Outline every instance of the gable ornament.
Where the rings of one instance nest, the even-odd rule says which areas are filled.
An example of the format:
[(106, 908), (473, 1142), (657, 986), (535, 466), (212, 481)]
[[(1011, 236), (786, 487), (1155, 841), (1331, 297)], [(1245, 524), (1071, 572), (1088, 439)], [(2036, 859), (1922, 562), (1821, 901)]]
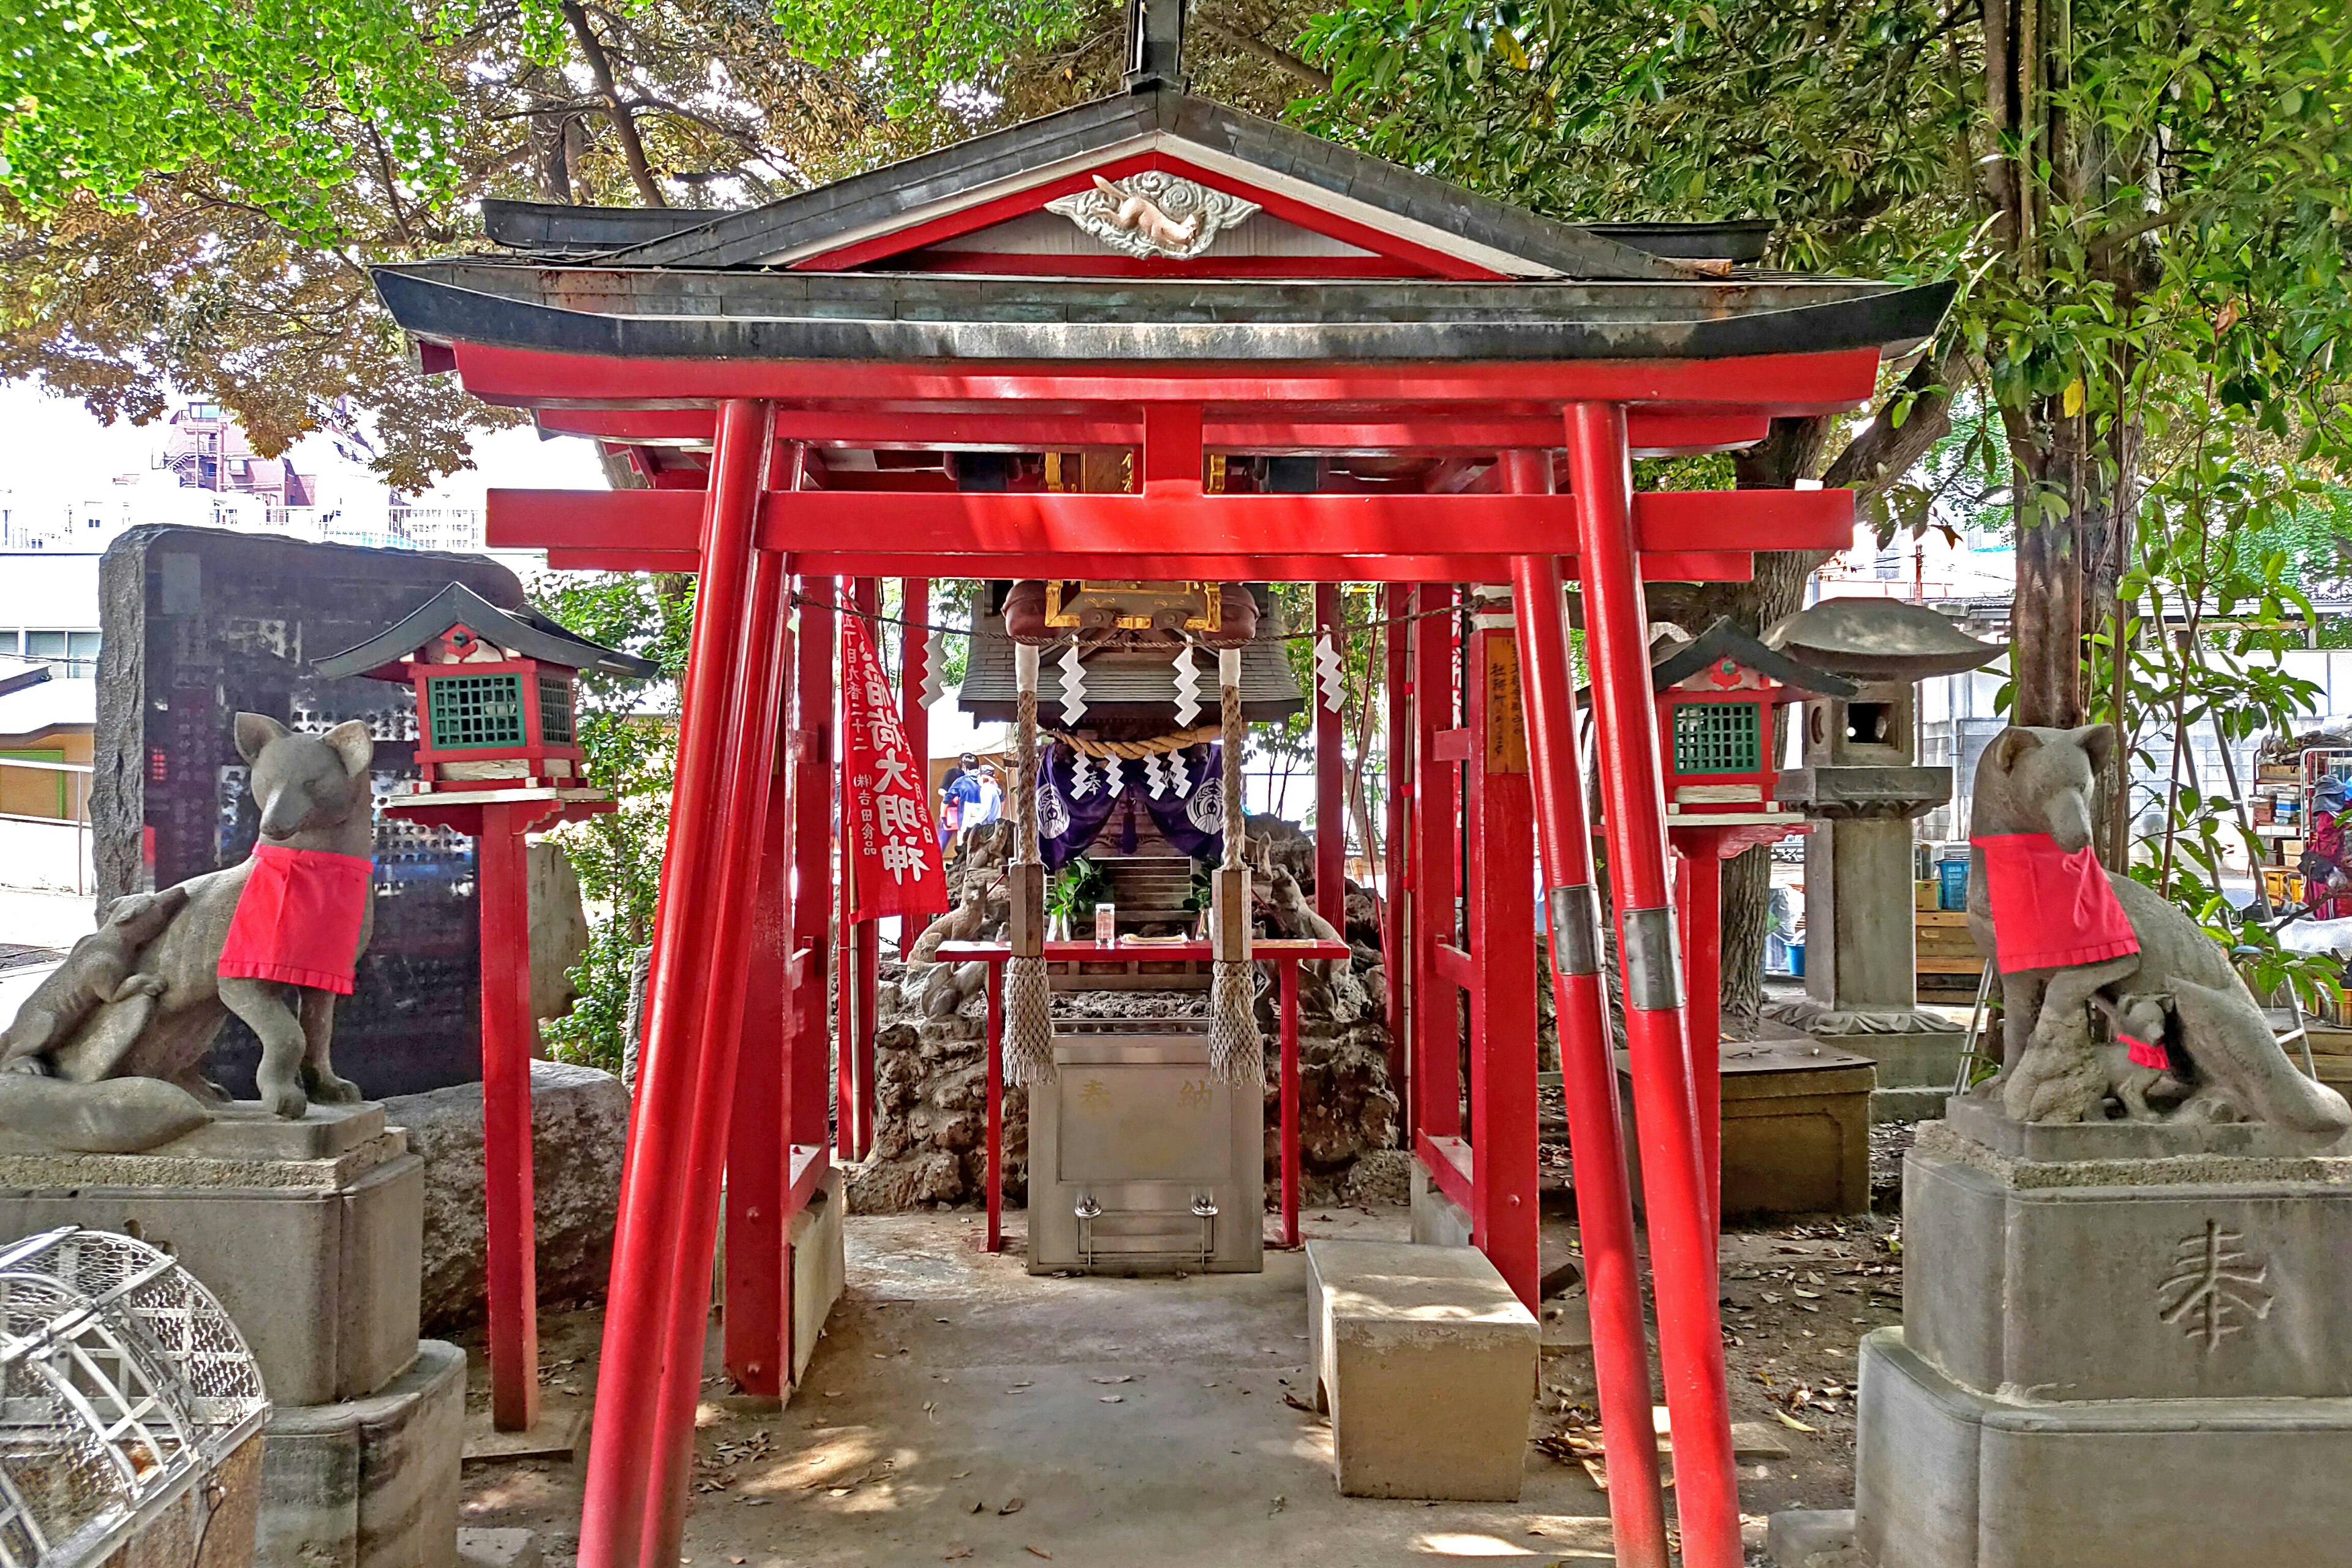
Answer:
[(1260, 210), (1259, 205), (1162, 171), (1144, 171), (1118, 183), (1094, 175), (1093, 189), (1048, 201), (1045, 208), (1068, 218), (1090, 237), (1120, 253), (1137, 258), (1193, 259), (1206, 251), (1220, 234), (1237, 226)]

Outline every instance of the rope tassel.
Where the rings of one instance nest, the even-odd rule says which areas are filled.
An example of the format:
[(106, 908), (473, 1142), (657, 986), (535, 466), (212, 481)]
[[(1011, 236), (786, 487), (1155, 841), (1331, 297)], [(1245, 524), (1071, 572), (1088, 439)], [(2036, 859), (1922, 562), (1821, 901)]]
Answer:
[(1004, 966), (1004, 1043), (1006, 1080), (1018, 1086), (1049, 1082), (1055, 1075), (1049, 984), (1043, 954), (1045, 869), (1038, 842), (1038, 793), (1037, 703), (1040, 656), (1036, 647), (1022, 643), (1014, 648), (1018, 686), (1013, 786), (1015, 823), (1007, 881), (1013, 902), (1009, 936), (1012, 951)]
[(1219, 655), (1222, 730), (1222, 800), (1223, 851), (1216, 883), (1216, 907), (1213, 910), (1213, 956), (1209, 1028), (1211, 1070), (1223, 1080), (1263, 1091), (1265, 1069), (1263, 1041), (1255, 1019), (1254, 966), (1250, 959), (1249, 879), (1245, 868), (1242, 755), (1245, 730), (1242, 714), (1240, 650), (1221, 648)]

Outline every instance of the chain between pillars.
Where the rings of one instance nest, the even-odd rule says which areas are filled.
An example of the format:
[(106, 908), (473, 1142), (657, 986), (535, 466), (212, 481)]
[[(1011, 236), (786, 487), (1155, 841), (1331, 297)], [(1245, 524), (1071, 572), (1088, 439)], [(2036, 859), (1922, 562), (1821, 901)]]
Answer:
[(1565, 408), (1568, 468), (1577, 511), (1597, 734), (1603, 754), (1611, 868), (1626, 979), (1625, 1018), (1646, 1199), (1663, 1370), (1675, 1457), (1677, 1506), (1685, 1568), (1741, 1568), (1743, 1559), (1717, 1287), (1717, 1240), (1704, 1176), (1668, 888), (1662, 775), (1647, 650), (1647, 628), (1633, 530), (1626, 416), (1622, 404), (1579, 403)]
[[(675, 794), (649, 975), (646, 1035), (616, 1223), (613, 1273), (582, 1518), (579, 1560), (583, 1568), (639, 1568), (655, 1470), (668, 1308), (693, 1263), (676, 1245), (688, 1202), (686, 1179), (695, 1111), (725, 1087), (709, 1073), (697, 978), (707, 953), (706, 934), (716, 922), (715, 876), (728, 700), (735, 658), (730, 635), (739, 628), (749, 591), (761, 464), (769, 421), (766, 404), (737, 398), (721, 405), (703, 531), (698, 604), (684, 686)], [(709, 1251), (704, 1249), (702, 1289), (707, 1299)]]

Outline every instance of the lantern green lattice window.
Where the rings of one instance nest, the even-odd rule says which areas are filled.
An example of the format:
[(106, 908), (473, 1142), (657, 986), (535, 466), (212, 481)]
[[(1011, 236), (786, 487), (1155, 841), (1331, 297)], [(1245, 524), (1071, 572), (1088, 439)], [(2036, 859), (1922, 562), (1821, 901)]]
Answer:
[(540, 722), (542, 741), (549, 745), (572, 745), (575, 738), (573, 706), (573, 679), (569, 671), (541, 669), (537, 676)]
[(429, 716), (432, 747), (436, 752), (481, 751), (520, 747), (525, 742), (521, 679), (516, 672), (427, 677), (425, 709)]
[(1742, 701), (1690, 701), (1675, 704), (1673, 736), (1673, 772), (1678, 776), (1699, 776), (1758, 772), (1761, 764), (1762, 727), (1760, 704)]

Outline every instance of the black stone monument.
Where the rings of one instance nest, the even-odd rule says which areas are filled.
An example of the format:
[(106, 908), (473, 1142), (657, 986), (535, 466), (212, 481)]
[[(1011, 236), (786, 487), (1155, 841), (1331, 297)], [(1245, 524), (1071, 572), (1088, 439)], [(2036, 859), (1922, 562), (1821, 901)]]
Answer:
[[(231, 731), (236, 711), (258, 711), (299, 731), (320, 731), (353, 718), (369, 721), (375, 742), (373, 781), (377, 800), (415, 774), (414, 700), (409, 688), (360, 677), (329, 680), (314, 674), (310, 660), (363, 641), (455, 580), (505, 609), (522, 605), (522, 587), (509, 570), (483, 557), (310, 543), (210, 529), (144, 526), (128, 531), (100, 560), (101, 632), (92, 808), (100, 909), (125, 892), (172, 884), (244, 859), (257, 838), (257, 816)], [(335, 1065), (374, 1100), (478, 1079), (478, 922), (472, 840), (380, 816), (376, 830), (373, 936), (336, 1016)], [(212, 1075), (235, 1095), (251, 1097), (258, 1042), (233, 1017), (220, 1035)]]

